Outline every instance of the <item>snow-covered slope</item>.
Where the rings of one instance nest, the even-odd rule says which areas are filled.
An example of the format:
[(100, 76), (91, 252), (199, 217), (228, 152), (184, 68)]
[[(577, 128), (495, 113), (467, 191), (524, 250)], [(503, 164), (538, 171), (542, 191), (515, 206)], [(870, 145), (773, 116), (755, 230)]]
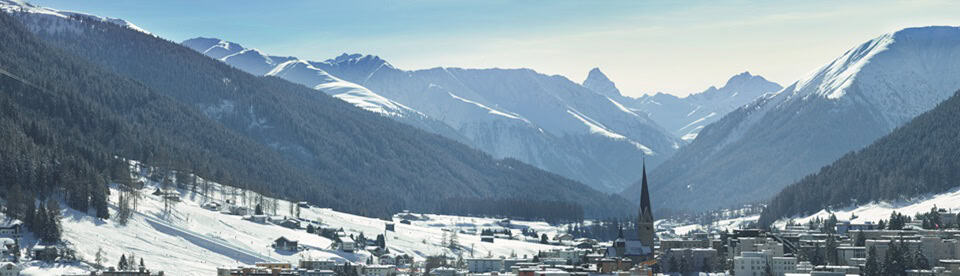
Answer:
[(630, 98), (622, 95), (612, 82), (599, 69), (595, 68), (589, 72), (587, 79), (583, 82), (583, 86), (605, 95), (622, 103), (633, 111), (648, 114), (651, 119), (668, 130), (674, 135), (688, 142), (693, 140), (705, 126), (711, 124), (737, 108), (753, 101), (764, 94), (779, 91), (782, 87), (759, 76), (744, 72), (730, 78), (721, 88), (711, 87), (702, 92), (689, 95), (685, 97), (678, 97), (670, 94), (660, 93), (652, 95), (645, 95), (639, 98)]
[(807, 216), (801, 216), (790, 218), (781, 219), (774, 223), (775, 227), (782, 228), (792, 219), (794, 222), (804, 224), (813, 219), (817, 218), (824, 219), (829, 218), (831, 214), (836, 216), (840, 220), (848, 220), (852, 223), (864, 223), (869, 222), (876, 223), (880, 220), (887, 220), (893, 211), (912, 217), (916, 214), (930, 212), (933, 207), (947, 210), (953, 213), (960, 211), (960, 189), (955, 189), (945, 193), (920, 197), (908, 200), (872, 202), (868, 204), (857, 206), (853, 206), (837, 210), (823, 210)]
[[(779, 92), (769, 94), (748, 105), (738, 109), (701, 131), (698, 138), (669, 161), (655, 170), (652, 175), (655, 201), (678, 203), (680, 208), (716, 207), (765, 199), (794, 181), (835, 160), (848, 151), (859, 149), (947, 98), (960, 87), (960, 27), (924, 27), (906, 29), (884, 35), (851, 49), (835, 60)], [(636, 186), (624, 192), (628, 196), (640, 186)]]
[[(43, 7), (36, 6), (22, 0), (0, 0), (0, 11), (8, 13), (28, 13), (32, 15), (61, 18), (66, 18), (79, 17), (91, 20), (96, 20), (116, 24), (134, 30), (149, 34), (149, 32), (130, 22), (122, 19), (107, 17), (102, 17), (78, 12), (64, 11)], [(33, 25), (27, 27), (34, 28), (47, 28), (50, 30), (69, 30), (73, 26), (63, 25), (53, 25), (39, 26)]]
[[(135, 214), (127, 225), (119, 225), (115, 219), (99, 220), (88, 214), (69, 209), (64, 210), (63, 228), (65, 240), (87, 261), (92, 261), (97, 251), (102, 249), (106, 258), (105, 265), (115, 264), (121, 254), (143, 257), (149, 270), (162, 270), (169, 275), (213, 275), (218, 267), (232, 267), (266, 261), (289, 262), (295, 264), (302, 259), (330, 259), (340, 262), (363, 263), (373, 255), (366, 251), (348, 253), (331, 249), (332, 241), (315, 234), (309, 234), (303, 229), (295, 230), (268, 223), (256, 223), (240, 217), (202, 208), (203, 203), (214, 202), (223, 203), (228, 199), (248, 207), (255, 205), (258, 194), (211, 182), (207, 193), (201, 186), (194, 191), (187, 189), (178, 189), (182, 202), (176, 203), (169, 214), (164, 214), (164, 204), (160, 196), (151, 195), (159, 184), (141, 176), (146, 183)], [(465, 249), (471, 247), (479, 255), (509, 256), (513, 254), (531, 256), (539, 251), (544, 251), (559, 247), (524, 241), (499, 239), (494, 243), (480, 243), (479, 229), (501, 229), (496, 219), (425, 214), (425, 220), (416, 220), (410, 225), (399, 223), (400, 218), (394, 218), (396, 232), (386, 232), (386, 244), (391, 253), (409, 255), (422, 262), (427, 256), (439, 254), (457, 255), (442, 245), (443, 230), (476, 230), (476, 234), (458, 234), (458, 241)], [(358, 235), (362, 233), (371, 239), (384, 232), (386, 221), (314, 207), (300, 209), (300, 219), (321, 223), (324, 228), (344, 229), (347, 234)], [(264, 197), (264, 210), (270, 215), (293, 217), (291, 202)], [(281, 236), (297, 240), (305, 250), (298, 252), (278, 251), (271, 247), (272, 241)], [(58, 266), (30, 268), (34, 275), (49, 275), (57, 271), (75, 271), (90, 268), (84, 265), (68, 268)], [(543, 222), (515, 222), (552, 236), (560, 230)], [(115, 214), (120, 192), (114, 185), (111, 189), (111, 214)]]
[(635, 169), (644, 154), (649, 155), (648, 162), (655, 165), (667, 158), (679, 147), (680, 141), (672, 137), (644, 114), (632, 111), (614, 99), (595, 93), (560, 76), (547, 76), (528, 70), (438, 68), (414, 71), (400, 70), (379, 57), (367, 55), (344, 55), (321, 62), (271, 56), (235, 43), (209, 38), (196, 38), (182, 42), (186, 46), (253, 74), (276, 76), (320, 90), (365, 109), (394, 117), (399, 120), (460, 141), (499, 158), (513, 158), (579, 181), (604, 191), (617, 191), (639, 178), (639, 171)]

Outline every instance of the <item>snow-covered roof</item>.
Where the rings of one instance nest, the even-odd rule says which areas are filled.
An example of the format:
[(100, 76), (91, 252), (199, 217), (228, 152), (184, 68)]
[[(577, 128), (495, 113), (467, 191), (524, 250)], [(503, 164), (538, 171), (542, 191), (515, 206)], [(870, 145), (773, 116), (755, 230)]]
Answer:
[(17, 219), (5, 219), (1, 221), (0, 222), (0, 228), (11, 228), (20, 225), (22, 225), (22, 221), (21, 221)]

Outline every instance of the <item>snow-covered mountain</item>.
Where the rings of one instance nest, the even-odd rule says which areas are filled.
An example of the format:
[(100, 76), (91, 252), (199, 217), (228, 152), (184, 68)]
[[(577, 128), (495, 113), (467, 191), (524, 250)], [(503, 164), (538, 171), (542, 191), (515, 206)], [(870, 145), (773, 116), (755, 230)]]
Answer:
[(291, 57), (270, 56), (255, 49), (245, 48), (236, 43), (208, 38), (196, 38), (182, 42), (185, 46), (254, 74), (279, 77), (320, 90), (365, 109), (383, 114), (411, 124), (430, 125), (421, 128), (451, 137), (500, 158), (513, 158), (582, 182), (603, 191), (619, 191), (640, 177), (635, 167), (645, 154), (652, 165), (658, 164), (674, 153), (681, 143), (642, 113), (632, 111), (614, 99), (595, 92), (560, 76), (547, 76), (528, 69), (474, 69), (444, 68), (410, 71), (400, 70), (378, 56), (347, 54), (323, 61), (307, 61)]
[(417, 111), (379, 95), (362, 86), (333, 76), (324, 71), (313, 66), (309, 62), (293, 57), (270, 56), (257, 49), (245, 48), (239, 44), (212, 38), (200, 38), (188, 39), (180, 44), (209, 56), (222, 61), (246, 72), (260, 76), (274, 76), (318, 90), (368, 111), (374, 112), (414, 126), (462, 142), (467, 141), (454, 130), (441, 122), (432, 119)]
[[(90, 20), (96, 20), (115, 24), (148, 34), (149, 32), (130, 22), (123, 19), (107, 17), (103, 17), (89, 14), (69, 11), (63, 11), (50, 8), (37, 6), (22, 0), (0, 0), (0, 12), (9, 13), (25, 13), (35, 16), (34, 18), (54, 17), (59, 18), (69, 18), (78, 17)], [(58, 31), (67, 31), (76, 26), (69, 24), (47, 24), (43, 25), (31, 24), (27, 24), (29, 28), (44, 28), (49, 31), (57, 30)], [(44, 21), (48, 23), (63, 23), (59, 21)]]
[[(675, 208), (695, 208), (714, 207), (763, 200), (791, 183), (840, 157), (844, 153), (861, 148), (944, 100), (960, 87), (960, 27), (923, 27), (906, 29), (878, 37), (849, 50), (835, 60), (778, 92), (769, 94), (746, 106), (739, 108), (700, 132), (699, 137), (652, 173), (654, 198), (662, 204), (668, 202)], [(628, 197), (640, 189), (638, 184), (623, 192)]]
[(679, 97), (671, 94), (659, 93), (652, 95), (645, 95), (639, 98), (630, 98), (622, 95), (613, 82), (606, 77), (598, 68), (594, 68), (589, 73), (582, 85), (618, 101), (637, 112), (647, 113), (651, 119), (668, 130), (674, 135), (688, 142), (693, 140), (704, 127), (718, 120), (728, 113), (739, 107), (751, 102), (764, 94), (779, 91), (783, 87), (760, 76), (744, 72), (730, 78), (725, 85), (719, 88), (712, 86), (704, 91), (683, 97)]

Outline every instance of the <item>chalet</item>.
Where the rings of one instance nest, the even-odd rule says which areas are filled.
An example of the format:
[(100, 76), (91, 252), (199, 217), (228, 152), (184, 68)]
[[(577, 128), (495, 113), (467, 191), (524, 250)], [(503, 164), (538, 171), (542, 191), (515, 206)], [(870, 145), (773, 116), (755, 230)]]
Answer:
[(232, 215), (245, 216), (251, 213), (251, 212), (250, 208), (241, 206), (234, 205), (230, 204), (227, 209), (227, 213)]
[(297, 220), (292, 219), (288, 219), (283, 221), (278, 225), (288, 228), (293, 229), (300, 229), (300, 222)]
[(385, 230), (388, 231), (395, 231), (395, 224), (393, 223), (385, 223)]
[(215, 202), (207, 202), (202, 205), (203, 208), (206, 209), (214, 211), (218, 211), (220, 210), (221, 206), (219, 203)]
[(303, 201), (301, 201), (297, 203), (297, 206), (300, 208), (310, 208), (310, 206), (307, 202)]
[(268, 219), (271, 223), (279, 225), (287, 220), (288, 218), (284, 216), (269, 216)]
[(495, 243), (494, 242), (494, 237), (490, 236), (481, 236), (481, 242)]
[(15, 237), (21, 234), (22, 227), (22, 223), (20, 220), (12, 219), (6, 219), (0, 223), (0, 237)]
[(393, 254), (385, 254), (380, 256), (379, 255), (378, 260), (379, 264), (384, 265), (395, 265), (397, 264), (396, 259), (397, 259), (395, 255)]
[(276, 250), (289, 251), (298, 251), (298, 241), (288, 239), (282, 236), (281, 237), (275, 240), (273, 246)]
[(9, 256), (14, 254), (17, 246), (15, 240), (8, 238), (0, 238), (0, 258)]
[(336, 265), (337, 265), (335, 261), (327, 259), (329, 260), (300, 260), (298, 267), (302, 269), (315, 270), (327, 270), (331, 271), (335, 269)]
[(266, 224), (268, 220), (268, 216), (264, 215), (251, 215), (253, 216), (248, 216), (244, 218), (246, 219), (253, 222), (262, 224)]
[(563, 234), (559, 234), (555, 236), (554, 236), (553, 240), (560, 242), (568, 241), (572, 241), (573, 240), (573, 236), (569, 234), (565, 233)]
[(353, 238), (345, 236), (338, 236), (337, 242), (338, 244), (337, 248), (338, 247), (341, 251), (348, 252), (354, 252), (357, 248), (357, 244), (353, 239)]
[(411, 223), (411, 221), (406, 219), (404, 219), (399, 222), (402, 224), (410, 225)]

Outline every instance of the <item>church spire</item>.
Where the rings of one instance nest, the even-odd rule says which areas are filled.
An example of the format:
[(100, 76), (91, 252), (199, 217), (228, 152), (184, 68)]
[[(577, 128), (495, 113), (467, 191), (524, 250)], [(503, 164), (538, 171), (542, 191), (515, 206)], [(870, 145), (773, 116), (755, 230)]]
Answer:
[(641, 193), (640, 208), (641, 216), (644, 211), (651, 211), (652, 214), (650, 198), (648, 188), (647, 177), (645, 167), (645, 158), (643, 159), (642, 178), (642, 184)]

